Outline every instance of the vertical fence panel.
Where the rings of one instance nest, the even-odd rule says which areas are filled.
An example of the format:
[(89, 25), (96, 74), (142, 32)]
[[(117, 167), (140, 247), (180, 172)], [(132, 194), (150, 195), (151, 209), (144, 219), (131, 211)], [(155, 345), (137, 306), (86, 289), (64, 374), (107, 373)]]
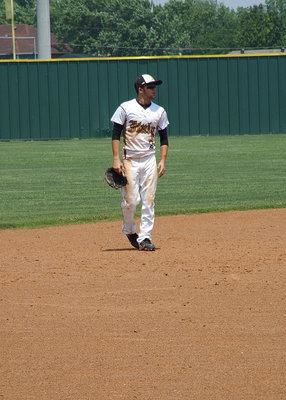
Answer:
[[(82, 63), (78, 63), (78, 80), (79, 84), (78, 93), (78, 101), (79, 99), (78, 107), (80, 127), (79, 136), (81, 138), (88, 138), (90, 133), (89, 114), (89, 89), (88, 78), (87, 61)], [(103, 91), (102, 98), (107, 97), (106, 88), (104, 93)]]
[(208, 95), (209, 99), (209, 125), (211, 128), (212, 134), (216, 135), (220, 135), (220, 118), (219, 107), (218, 84), (218, 69), (217, 60), (218, 59), (214, 58), (209, 60), (209, 66), (208, 64), (209, 69), (208, 73), (209, 85), (209, 91)]
[(12, 64), (9, 70), (8, 76), (9, 94), (10, 115), (10, 119), (11, 139), (20, 139), (19, 111), (20, 102), (19, 95), (19, 83), (18, 68), (17, 64)]
[[(26, 98), (29, 103), (30, 115), (29, 114), (30, 120), (30, 132), (25, 132), (27, 133), (23, 135), (25, 139), (39, 139), (42, 137), (40, 136), (41, 128), (39, 116), (40, 114), (39, 105), (39, 95), (38, 72), (38, 63), (33, 63), (28, 66), (29, 70), (28, 79), (28, 84), (29, 90), (27, 94), (26, 93)], [(19, 64), (19, 68), (23, 67)]]
[[(130, 98), (134, 97), (134, 89), (133, 85), (134, 77), (129, 77), (128, 70), (127, 62), (122, 63), (118, 62), (117, 66), (118, 70), (118, 75), (119, 79), (118, 81), (119, 101), (120, 103)], [(146, 69), (144, 67), (143, 71)]]
[(69, 104), (69, 110), (70, 132), (70, 137), (73, 138), (79, 137), (80, 127), (80, 119), (78, 110), (79, 108), (79, 92), (78, 69), (78, 62), (69, 62), (68, 66), (69, 74), (69, 89), (67, 101)]
[[(128, 99), (130, 99), (136, 97), (136, 94), (134, 86), (134, 82), (137, 76), (147, 71), (139, 72), (138, 69), (138, 63), (133, 60), (128, 60), (127, 67), (127, 75), (128, 83), (126, 87), (126, 89), (123, 90), (126, 95), (125, 100)], [(127, 88), (127, 92), (126, 91)]]
[[(286, 133), (286, 106), (285, 102), (286, 102), (286, 67), (285, 63), (286, 59), (282, 57), (278, 59), (278, 71), (279, 93), (278, 95), (279, 99), (279, 108), (280, 132), (282, 132)], [(272, 112), (277, 112), (277, 110), (272, 109)]]
[[(180, 135), (180, 121), (179, 117), (180, 113), (180, 107), (181, 101), (179, 95), (178, 87), (180, 78), (178, 76), (178, 64), (176, 59), (171, 59), (173, 60), (169, 60), (167, 80), (163, 84), (168, 86), (168, 91), (169, 97), (171, 102), (168, 111), (168, 117), (172, 124), (172, 132), (175, 132), (175, 135)], [(163, 103), (164, 105), (164, 98)]]
[(278, 66), (278, 62), (277, 58), (269, 57), (268, 76), (269, 98), (269, 119), (270, 127), (269, 132), (272, 133), (276, 132), (280, 132), (279, 121), (279, 87)]
[[(168, 60), (164, 59), (161, 59), (159, 64), (160, 66), (160, 71), (159, 69), (157, 76), (154, 78), (163, 80), (163, 84), (159, 87), (157, 92), (158, 96), (156, 100), (159, 104), (164, 104), (164, 106), (169, 116), (169, 111), (172, 107), (171, 92), (170, 94), (168, 83), (169, 76), (168, 71), (168, 64), (169, 66)], [(173, 130), (173, 124), (170, 120), (171, 124), (169, 128), (169, 132), (172, 131), (175, 135), (175, 130)]]
[(238, 98), (239, 116), (238, 114), (239, 122), (239, 133), (250, 134), (250, 122), (249, 99), (249, 85), (248, 62), (248, 58), (242, 58), (238, 60)]
[(196, 59), (193, 63), (188, 63), (188, 68), (189, 78), (187, 86), (186, 84), (186, 89), (189, 94), (189, 103), (190, 125), (190, 135), (200, 135), (200, 126), (199, 107), (199, 103), (198, 101), (199, 97), (198, 74), (198, 69), (199, 65)]
[(218, 89), (219, 105), (220, 127), (220, 134), (225, 135), (230, 134), (229, 125), (229, 98), (228, 75), (228, 60), (223, 58), (219, 60), (218, 67)]
[(99, 66), (95, 63), (89, 63), (88, 66), (89, 66), (88, 70), (89, 82), (89, 101), (90, 123), (90, 130), (91, 128), (90, 136), (93, 137), (100, 137), (99, 115), (98, 114), (100, 98), (99, 99), (97, 79), (98, 71), (97, 66)]
[(286, 54), (274, 55), (251, 56), (162, 57), (109, 59), (79, 59), (43, 61), (0, 61), (0, 140), (22, 139), (27, 140), (81, 138), (111, 136), (111, 128), (110, 117), (121, 102), (135, 97), (134, 80), (139, 74), (148, 73), (165, 82), (158, 89), (158, 97), (155, 101), (164, 106), (168, 113), (170, 121), (169, 134), (174, 135), (212, 135), (278, 133), (286, 133)]
[(57, 86), (57, 82), (52, 82), (51, 86), (49, 78), (51, 74), (47, 64), (45, 63), (43, 64), (38, 64), (39, 90), (39, 109), (40, 129), (39, 136), (43, 139), (57, 138), (58, 132), (58, 126), (55, 130), (55, 127), (49, 123), (55, 118), (59, 120), (58, 112), (54, 110), (55, 100), (54, 98), (50, 99), (50, 88)]
[(260, 61), (260, 65), (258, 73), (259, 95), (259, 99), (258, 106), (259, 104), (260, 126), (260, 133), (268, 133), (270, 129), (269, 124), (269, 85), (268, 87), (269, 79), (268, 80), (269, 73), (268, 69), (269, 59), (265, 58)]
[(9, 140), (11, 138), (10, 115), (9, 91), (8, 78), (8, 74), (9, 64), (0, 64), (0, 113), (1, 111), (0, 120), (0, 138)]
[(29, 69), (27, 63), (18, 69), (19, 83), (19, 97), (20, 101), (19, 110), (19, 139), (25, 139), (28, 131), (30, 133), (30, 112), (29, 103), (27, 100), (27, 94), (29, 91), (29, 83), (28, 79), (29, 73)]
[[(111, 113), (112, 115), (117, 107), (118, 107), (121, 102), (119, 99), (118, 82), (121, 77), (118, 74), (118, 62), (116, 61), (111, 61), (108, 65), (108, 87), (109, 107), (110, 113), (109, 120), (111, 117)], [(132, 96), (135, 96), (134, 92)]]
[(200, 124), (200, 135), (206, 135), (210, 134), (209, 117), (209, 86), (208, 63), (207, 59), (199, 59), (198, 74), (199, 87), (198, 100)]
[(108, 70), (105, 63), (99, 63), (98, 68), (98, 73), (97, 88), (99, 96), (99, 105), (98, 114), (100, 122), (100, 130), (103, 136), (110, 135), (109, 122), (111, 116), (110, 114), (108, 94), (108, 87), (109, 83), (108, 76)]
[(260, 134), (260, 129), (259, 106), (259, 90), (258, 67), (258, 60), (255, 58), (250, 58), (249, 61), (249, 101), (250, 123), (250, 133), (255, 134)]
[(60, 123), (59, 127), (60, 131), (61, 138), (70, 138), (70, 123), (69, 100), (69, 71), (67, 63), (58, 63), (58, 79), (60, 88), (59, 93), (59, 103)]
[(229, 131), (233, 134), (240, 134), (239, 121), (239, 103), (238, 80), (238, 63), (236, 58), (229, 60), (228, 77), (228, 83), (229, 91), (228, 89), (229, 101)]
[(186, 60), (182, 60), (183, 62), (178, 62), (178, 78), (179, 76), (177, 90), (180, 105), (179, 110), (178, 118), (179, 124), (179, 134), (183, 136), (187, 136), (190, 134), (189, 129), (190, 125), (189, 106), (189, 93), (186, 87), (188, 84), (189, 77), (188, 76), (188, 66)]
[[(50, 105), (50, 138), (62, 138), (62, 134), (60, 130), (60, 124), (59, 101), (59, 93), (61, 88), (60, 85), (58, 73), (58, 63), (54, 63), (49, 66), (49, 76), (50, 80), (49, 83)], [(44, 65), (40, 65), (41, 68)], [(40, 98), (40, 99), (42, 103), (42, 99)], [(79, 136), (79, 131), (78, 134)]]

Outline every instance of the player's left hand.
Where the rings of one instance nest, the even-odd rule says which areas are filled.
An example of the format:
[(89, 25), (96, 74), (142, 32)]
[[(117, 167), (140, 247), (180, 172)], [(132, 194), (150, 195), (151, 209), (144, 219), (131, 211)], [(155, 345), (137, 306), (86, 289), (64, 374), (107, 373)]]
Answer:
[(160, 177), (164, 175), (166, 171), (165, 167), (165, 163), (161, 160), (158, 165), (157, 167), (158, 171), (158, 176)]

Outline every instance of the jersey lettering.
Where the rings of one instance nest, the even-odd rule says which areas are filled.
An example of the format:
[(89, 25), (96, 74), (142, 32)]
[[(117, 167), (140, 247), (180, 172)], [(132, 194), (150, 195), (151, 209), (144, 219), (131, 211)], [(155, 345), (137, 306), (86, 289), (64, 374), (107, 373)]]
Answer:
[(156, 128), (149, 123), (148, 124), (144, 124), (140, 122), (132, 120), (130, 120), (128, 129), (130, 133), (135, 133), (133, 132), (139, 133), (155, 135), (155, 132)]

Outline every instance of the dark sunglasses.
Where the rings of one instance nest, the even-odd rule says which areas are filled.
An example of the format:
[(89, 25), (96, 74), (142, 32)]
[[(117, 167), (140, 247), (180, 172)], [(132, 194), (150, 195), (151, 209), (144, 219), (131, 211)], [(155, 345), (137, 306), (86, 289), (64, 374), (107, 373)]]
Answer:
[(156, 88), (156, 85), (154, 84), (149, 84), (151, 85), (146, 85), (147, 90), (148, 89), (152, 89)]

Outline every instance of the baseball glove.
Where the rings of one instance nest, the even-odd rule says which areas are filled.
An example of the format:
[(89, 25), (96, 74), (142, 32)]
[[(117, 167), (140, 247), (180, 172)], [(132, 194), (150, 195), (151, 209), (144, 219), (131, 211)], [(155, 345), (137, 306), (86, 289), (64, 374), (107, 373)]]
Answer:
[(108, 168), (105, 172), (105, 180), (109, 186), (110, 186), (115, 189), (119, 189), (126, 185), (127, 183), (127, 178), (122, 174), (118, 173), (112, 168)]

